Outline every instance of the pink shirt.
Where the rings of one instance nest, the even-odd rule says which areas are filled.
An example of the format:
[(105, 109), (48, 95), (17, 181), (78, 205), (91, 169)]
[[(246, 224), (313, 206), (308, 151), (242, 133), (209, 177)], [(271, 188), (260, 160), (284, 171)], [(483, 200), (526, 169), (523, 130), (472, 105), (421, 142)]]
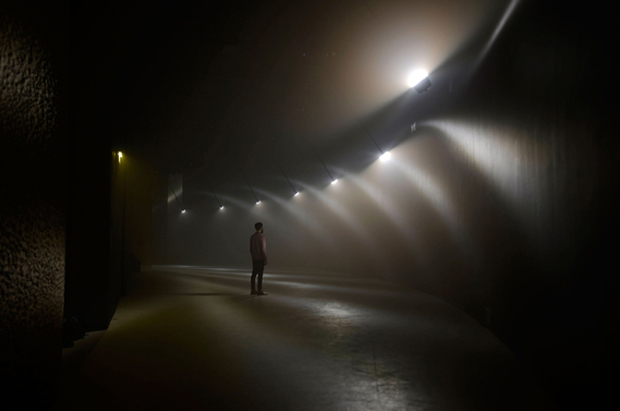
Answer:
[(262, 233), (256, 232), (251, 236), (250, 241), (250, 252), (253, 260), (257, 261), (262, 260), (267, 260), (266, 249), (266, 241), (264, 236)]

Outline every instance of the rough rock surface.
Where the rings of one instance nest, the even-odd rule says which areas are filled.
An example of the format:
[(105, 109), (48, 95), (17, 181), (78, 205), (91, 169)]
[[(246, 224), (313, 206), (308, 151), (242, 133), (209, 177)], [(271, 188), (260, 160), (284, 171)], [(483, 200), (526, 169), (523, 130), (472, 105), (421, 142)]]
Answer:
[(0, 167), (0, 190), (2, 197), (0, 204), (0, 377), (0, 391), (2, 402), (11, 403), (11, 397), (18, 397), (23, 407), (48, 405), (53, 399), (60, 370), (61, 340), (63, 308), (65, 251), (64, 160), (58, 155), (64, 151), (65, 136), (57, 131), (57, 81), (54, 76), (49, 50), (32, 22), (11, 14), (0, 13), (0, 152), (3, 156)]

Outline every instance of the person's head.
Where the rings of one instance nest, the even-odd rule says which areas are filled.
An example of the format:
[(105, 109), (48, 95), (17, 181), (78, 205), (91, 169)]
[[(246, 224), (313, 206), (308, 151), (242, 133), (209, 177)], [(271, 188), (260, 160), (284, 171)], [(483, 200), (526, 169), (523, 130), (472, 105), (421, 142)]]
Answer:
[(263, 224), (262, 222), (258, 222), (254, 224), (256, 231), (264, 232), (263, 231)]

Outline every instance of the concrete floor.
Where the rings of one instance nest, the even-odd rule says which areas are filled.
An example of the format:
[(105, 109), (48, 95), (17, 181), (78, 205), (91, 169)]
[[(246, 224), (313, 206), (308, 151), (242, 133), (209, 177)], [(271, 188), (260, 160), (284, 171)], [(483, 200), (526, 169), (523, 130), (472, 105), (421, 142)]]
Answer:
[(419, 411), (458, 410), (551, 410), (556, 409), (521, 368), (512, 353), (488, 331), (462, 312), (436, 298), (390, 283), (374, 280), (361, 280), (339, 274), (295, 271), (266, 271), (263, 285), (269, 296), (250, 296), (248, 271), (191, 267), (157, 267), (139, 276), (135, 291), (122, 299), (108, 331), (91, 334), (63, 352), (63, 392), (55, 410), (352, 410), (414, 410)]

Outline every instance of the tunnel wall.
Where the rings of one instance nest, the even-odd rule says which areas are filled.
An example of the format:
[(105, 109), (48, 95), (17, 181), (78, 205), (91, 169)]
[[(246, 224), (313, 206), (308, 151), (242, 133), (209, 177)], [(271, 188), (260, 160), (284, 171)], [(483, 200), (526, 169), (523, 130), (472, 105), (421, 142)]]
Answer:
[[(429, 168), (434, 176), (447, 174), (447, 178), (441, 177), (465, 234), (462, 265), (439, 281), (425, 281), (421, 288), (467, 310), (498, 335), (515, 353), (554, 397), (560, 409), (576, 409), (584, 407), (615, 378), (612, 370), (618, 359), (611, 347), (616, 344), (619, 306), (616, 301), (618, 262), (613, 256), (619, 244), (614, 234), (619, 228), (616, 214), (619, 204), (615, 188), (618, 184), (618, 143), (615, 137), (614, 103), (611, 97), (617, 89), (606, 81), (612, 76), (607, 61), (609, 24), (597, 15), (568, 7), (552, 8), (550, 1), (518, 10), (478, 70), (459, 104), (452, 110), (422, 123), (421, 134), (434, 140), (435, 151), (440, 154)], [(613, 399), (603, 394), (593, 401), (602, 404)]]
[(2, 199), (0, 203), (0, 390), (3, 408), (16, 406), (26, 409), (44, 409), (52, 403), (56, 394), (60, 374), (65, 260), (66, 170), (67, 129), (66, 114), (67, 95), (61, 91), (66, 78), (67, 31), (54, 26), (67, 23), (63, 4), (31, 10), (31, 4), (23, 4), (18, 7), (3, 3), (0, 7), (0, 149), (3, 157), (0, 166)]
[(156, 190), (161, 184), (161, 179), (155, 169), (145, 161), (130, 151), (124, 151), (119, 162), (118, 150), (112, 153), (111, 216), (111, 245), (110, 249), (111, 269), (111, 276), (118, 280), (121, 295), (127, 294), (135, 283), (136, 274), (151, 267), (153, 250), (153, 206), (155, 202)]

